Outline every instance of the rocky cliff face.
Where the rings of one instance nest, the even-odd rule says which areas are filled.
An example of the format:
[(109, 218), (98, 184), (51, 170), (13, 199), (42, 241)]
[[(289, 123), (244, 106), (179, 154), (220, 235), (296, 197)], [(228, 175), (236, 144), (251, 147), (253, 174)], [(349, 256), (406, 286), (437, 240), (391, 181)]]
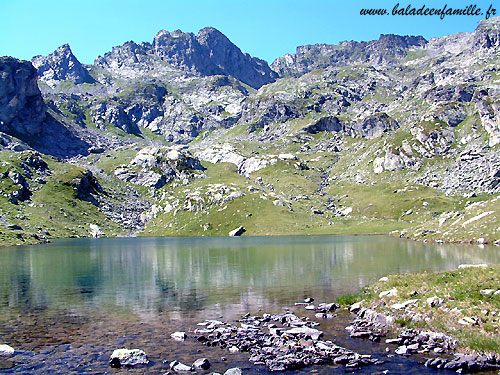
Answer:
[(78, 60), (73, 54), (68, 44), (64, 44), (58, 48), (52, 53), (45, 57), (40, 55), (33, 57), (32, 62), (33, 66), (38, 70), (39, 79), (52, 87), (54, 87), (62, 81), (69, 81), (74, 84), (89, 83), (96, 82), (90, 75), (88, 71)]
[(35, 136), (40, 134), (42, 130), (42, 123), (46, 115), (46, 108), (41, 94), (37, 84), (37, 72), (30, 62), (20, 60), (10, 57), (0, 57), (0, 131), (16, 136), (27, 137)]

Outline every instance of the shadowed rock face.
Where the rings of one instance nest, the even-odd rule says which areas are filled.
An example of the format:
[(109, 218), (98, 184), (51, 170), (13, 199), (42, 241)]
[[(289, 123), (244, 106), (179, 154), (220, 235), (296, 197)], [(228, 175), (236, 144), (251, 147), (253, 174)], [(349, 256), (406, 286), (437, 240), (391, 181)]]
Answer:
[(33, 65), (37, 68), (40, 79), (50, 86), (55, 86), (60, 81), (68, 80), (75, 84), (87, 83), (91, 83), (95, 82), (88, 72), (73, 54), (68, 44), (64, 44), (46, 57), (42, 56), (35, 56), (32, 60)]
[(10, 57), (0, 57), (0, 131), (13, 135), (22, 137), (38, 135), (42, 129), (42, 123), (46, 115), (46, 108), (41, 94), (37, 84), (37, 72), (30, 62), (20, 60)]
[(255, 88), (275, 81), (278, 76), (275, 72), (271, 70), (265, 61), (252, 57), (248, 54), (243, 54), (240, 49), (229, 40), (224, 34), (212, 27), (208, 27), (203, 29), (196, 35), (178, 30), (171, 32), (161, 30), (155, 36), (152, 44), (147, 43), (137, 44), (131, 41), (113, 49), (102, 57), (98, 57), (95, 61), (95, 65), (105, 68), (133, 67), (135, 70), (146, 71), (152, 70), (156, 67), (163, 67), (165, 63), (169, 64), (172, 68), (191, 73), (205, 76), (218, 75), (229, 75)]

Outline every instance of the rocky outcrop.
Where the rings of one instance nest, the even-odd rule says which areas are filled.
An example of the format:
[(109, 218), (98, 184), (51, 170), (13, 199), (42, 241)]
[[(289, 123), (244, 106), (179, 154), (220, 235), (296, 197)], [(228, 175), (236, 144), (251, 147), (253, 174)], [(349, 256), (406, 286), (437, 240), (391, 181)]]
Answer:
[(371, 138), (375, 138), (379, 137), (384, 133), (395, 130), (399, 129), (399, 124), (385, 113), (376, 113), (365, 118), (360, 122), (353, 124), (350, 131), (351, 135), (358, 135), (362, 137)]
[[(146, 43), (139, 45), (133, 42), (128, 42), (119, 47), (114, 47), (112, 51), (95, 59), (95, 64), (108, 70), (127, 69), (131, 70), (130, 75), (139, 75), (162, 65), (164, 66), (158, 70), (166, 72), (175, 70), (201, 76), (224, 75), (231, 76), (255, 88), (272, 82), (277, 78), (277, 74), (271, 70), (266, 62), (242, 53), (240, 49), (231, 42), (224, 34), (212, 27), (208, 27), (203, 29), (196, 35), (178, 30), (171, 32), (161, 30), (155, 36), (152, 44)], [(164, 68), (166, 62), (171, 69)]]
[(93, 83), (96, 81), (91, 76), (89, 72), (78, 60), (73, 54), (69, 45), (65, 44), (58, 48), (52, 53), (45, 57), (40, 55), (33, 57), (31, 61), (33, 65), (38, 71), (39, 79), (53, 88), (63, 81), (69, 81), (74, 84), (89, 83)]
[(497, 102), (493, 103), (489, 103), (485, 101), (481, 101), (475, 104), (476, 109), (480, 117), (482, 125), (486, 131), (489, 135), (489, 146), (494, 146), (500, 142), (500, 103)]
[(186, 183), (192, 176), (192, 171), (202, 171), (204, 168), (197, 159), (193, 158), (189, 152), (180, 148), (170, 148), (146, 147), (138, 152), (133, 160), (127, 165), (121, 166), (115, 169), (114, 175), (121, 180), (137, 185), (152, 187), (158, 189), (174, 179)]
[(46, 108), (41, 94), (37, 84), (37, 72), (30, 62), (20, 60), (10, 57), (0, 57), (0, 131), (22, 138), (32, 137), (38, 135), (42, 130), (42, 123), (46, 116)]

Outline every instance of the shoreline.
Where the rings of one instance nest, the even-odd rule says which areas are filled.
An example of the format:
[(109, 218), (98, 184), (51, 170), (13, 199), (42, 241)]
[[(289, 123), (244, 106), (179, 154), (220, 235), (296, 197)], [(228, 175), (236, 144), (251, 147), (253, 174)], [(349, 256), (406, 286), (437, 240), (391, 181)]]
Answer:
[[(409, 330), (437, 332), (456, 341), (456, 345), (451, 353), (455, 355), (470, 354), (477, 356), (493, 357), (500, 361), (500, 337), (494, 333), (499, 331), (500, 319), (500, 265), (486, 265), (462, 265), (455, 270), (430, 273), (419, 273), (391, 275), (384, 277), (362, 289), (358, 294), (341, 297), (338, 301), (358, 317), (365, 327), (371, 327), (376, 331), (384, 331), (389, 335), (396, 337), (403, 332)], [(401, 339), (387, 342), (401, 344)], [(403, 348), (399, 350), (406, 353), (407, 347)]]
[[(274, 234), (246, 234), (240, 237), (273, 237), (296, 236), (354, 236), (384, 236), (422, 243), (440, 244), (447, 245), (465, 245), (488, 246), (495, 246), (500, 247), (500, 239), (494, 242), (479, 242), (473, 239), (467, 239), (456, 241), (447, 241), (439, 239), (425, 239), (402, 236), (396, 236), (390, 232), (388, 233), (351, 233), (347, 234), (331, 233), (291, 234), (286, 233)], [(127, 234), (123, 235), (94, 237), (90, 236), (62, 237), (39, 239), (33, 238), (37, 241), (30, 243), (16, 243), (0, 242), (0, 247), (39, 245), (50, 243), (54, 240), (77, 239), (104, 238), (108, 239), (113, 238), (135, 238), (139, 237), (150, 238), (175, 238), (198, 237), (231, 237), (228, 235), (215, 235), (207, 236), (203, 234), (178, 235), (174, 236), (143, 235), (140, 232), (133, 235)]]

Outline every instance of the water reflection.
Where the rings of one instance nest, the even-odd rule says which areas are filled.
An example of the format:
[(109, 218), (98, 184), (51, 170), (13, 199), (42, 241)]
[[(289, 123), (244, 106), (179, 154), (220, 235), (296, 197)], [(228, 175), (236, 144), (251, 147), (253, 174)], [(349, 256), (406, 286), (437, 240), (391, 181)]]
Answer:
[(0, 309), (27, 311), (51, 308), (74, 309), (79, 307), (97, 309), (109, 306), (120, 306), (141, 314), (151, 314), (168, 311), (180, 314), (214, 308), (248, 308), (280, 306), (292, 303), (303, 296), (311, 295), (324, 300), (331, 300), (339, 295), (352, 292), (386, 274), (395, 273), (452, 269), (463, 263), (499, 263), (500, 255), (496, 248), (481, 249), (476, 246), (430, 245), (384, 237), (337, 237), (333, 236), (311, 237), (200, 238), (156, 238), (88, 239), (61, 241), (42, 246), (8, 248), (0, 250)]

